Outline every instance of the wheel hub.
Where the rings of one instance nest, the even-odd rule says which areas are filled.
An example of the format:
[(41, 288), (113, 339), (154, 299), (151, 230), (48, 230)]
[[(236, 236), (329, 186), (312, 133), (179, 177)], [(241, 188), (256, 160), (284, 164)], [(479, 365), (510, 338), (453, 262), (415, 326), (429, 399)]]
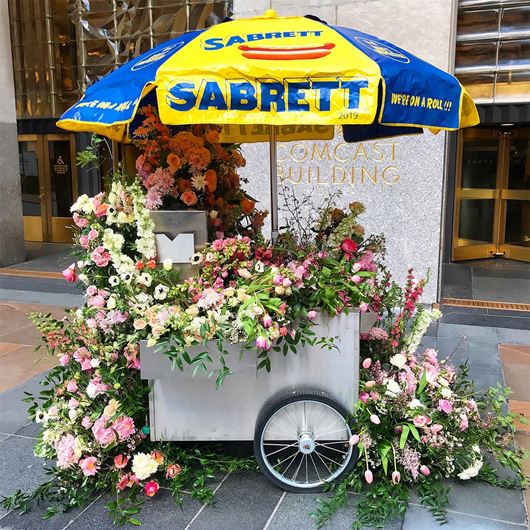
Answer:
[(309, 454), (313, 452), (315, 448), (315, 442), (311, 433), (303, 432), (299, 437), (298, 444), (300, 452), (304, 454)]

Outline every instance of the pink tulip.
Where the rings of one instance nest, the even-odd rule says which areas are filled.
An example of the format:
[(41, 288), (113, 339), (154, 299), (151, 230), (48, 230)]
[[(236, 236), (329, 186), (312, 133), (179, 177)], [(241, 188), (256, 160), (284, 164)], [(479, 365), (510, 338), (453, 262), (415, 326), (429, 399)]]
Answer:
[(365, 479), (368, 484), (371, 484), (373, 481), (373, 473), (370, 471), (372, 470), (367, 469), (364, 474)]
[(362, 364), (363, 368), (368, 369), (369, 369), (372, 363), (372, 362), (371, 358), (366, 358), (363, 362)]
[(393, 484), (397, 484), (400, 482), (401, 476), (399, 471), (395, 470), (392, 474), (392, 480)]
[(365, 386), (366, 388), (370, 388), (376, 385), (376, 382), (372, 380), (365, 382)]
[(420, 472), (426, 477), (430, 475), (430, 470), (426, 465), (422, 465), (421, 467), (420, 465)]
[(370, 417), (370, 421), (375, 424), (378, 425), (382, 422), (381, 421), (377, 414), (372, 414)]
[(76, 273), (75, 272), (75, 263), (72, 263), (69, 267), (62, 271), (63, 276), (67, 282), (76, 282), (78, 277)]
[(349, 441), (349, 445), (352, 446), (357, 445), (360, 439), (358, 435), (357, 434), (353, 434), (350, 438)]

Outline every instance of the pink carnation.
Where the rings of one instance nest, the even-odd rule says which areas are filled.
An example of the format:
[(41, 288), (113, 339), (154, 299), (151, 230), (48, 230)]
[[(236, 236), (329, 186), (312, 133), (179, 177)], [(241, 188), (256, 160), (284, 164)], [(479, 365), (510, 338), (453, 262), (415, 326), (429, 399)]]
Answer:
[(124, 440), (126, 439), (136, 432), (136, 431), (133, 419), (127, 416), (122, 416), (117, 419), (113, 422), (112, 426), (119, 436), (120, 440)]

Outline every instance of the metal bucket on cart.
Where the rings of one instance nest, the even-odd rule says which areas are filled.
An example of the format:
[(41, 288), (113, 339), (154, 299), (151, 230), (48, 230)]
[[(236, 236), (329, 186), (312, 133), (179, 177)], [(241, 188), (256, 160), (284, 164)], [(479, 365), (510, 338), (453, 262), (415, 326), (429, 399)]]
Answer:
[[(147, 347), (146, 341), (141, 342), (141, 376), (149, 381), (151, 388), (149, 407), (151, 440), (183, 441), (220, 441), (253, 440), (256, 457), (264, 473), (275, 484), (290, 491), (318, 492), (326, 482), (333, 481), (353, 467), (357, 454), (356, 449), (348, 444), (352, 431), (349, 419), (358, 396), (359, 378), (359, 312), (354, 311), (334, 317), (319, 316), (313, 329), (317, 337), (333, 337), (336, 348), (330, 349), (307, 345), (287, 354), (271, 351), (271, 373), (256, 369), (256, 355), (251, 351), (241, 352), (241, 346), (228, 344), (224, 348), (229, 352), (227, 362), (233, 372), (217, 390), (212, 379), (203, 373), (192, 377), (193, 367), (171, 370), (170, 359), (155, 347)], [(216, 343), (192, 347), (189, 352), (191, 356), (207, 349), (214, 360), (219, 355)]]

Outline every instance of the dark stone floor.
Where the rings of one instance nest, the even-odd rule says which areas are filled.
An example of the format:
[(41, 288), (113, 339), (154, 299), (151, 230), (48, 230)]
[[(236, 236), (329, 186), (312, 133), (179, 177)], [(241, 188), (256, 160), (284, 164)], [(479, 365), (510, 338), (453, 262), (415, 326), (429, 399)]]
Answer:
[[(157, 497), (147, 500), (139, 517), (145, 530), (308, 530), (315, 527), (309, 515), (322, 495), (299, 495), (286, 493), (274, 487), (260, 474), (246, 472), (229, 474), (219, 479), (215, 505), (204, 506), (189, 497), (180, 508), (175, 506), (168, 491), (162, 490)], [(455, 363), (468, 358), (470, 373), (482, 390), (503, 380), (498, 348), (499, 343), (530, 344), (530, 332), (522, 329), (452, 324), (443, 321), (431, 328), (423, 341), (423, 346), (438, 348), (441, 356), (452, 356)], [(32, 448), (38, 426), (26, 422), (25, 406), (21, 401), (24, 391), (36, 392), (40, 376), (0, 395), (0, 495), (8, 495), (18, 488), (29, 491), (45, 478), (41, 460), (33, 456)], [(520, 530), (528, 527), (521, 490), (507, 490), (476, 482), (452, 482), (449, 522), (444, 528), (448, 530)], [(113, 527), (105, 509), (106, 497), (101, 497), (85, 508), (43, 520), (44, 508), (39, 508), (25, 515), (0, 510), (0, 529), (5, 530), (106, 530)], [(440, 528), (428, 513), (413, 498), (412, 505), (404, 518), (386, 526), (387, 530), (426, 530)], [(325, 530), (349, 530), (355, 515), (355, 496), (351, 495), (349, 506), (340, 510)]]

